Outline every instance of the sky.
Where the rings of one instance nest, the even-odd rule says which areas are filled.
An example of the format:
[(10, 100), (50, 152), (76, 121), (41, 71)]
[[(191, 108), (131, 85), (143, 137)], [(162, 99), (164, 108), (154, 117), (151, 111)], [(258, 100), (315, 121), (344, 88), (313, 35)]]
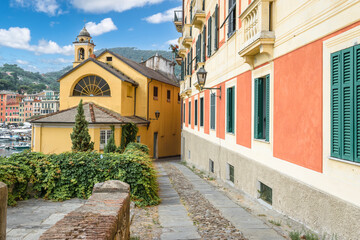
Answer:
[(72, 43), (85, 25), (96, 44), (95, 50), (117, 47), (135, 47), (139, 49), (168, 50), (170, 44), (176, 44), (176, 39), (180, 36), (173, 23), (173, 11), (181, 8), (182, 0), (0, 0), (0, 66), (5, 63), (17, 65), (29, 71), (43, 73), (60, 70), (65, 67), (71, 65), (74, 59), (74, 52)]

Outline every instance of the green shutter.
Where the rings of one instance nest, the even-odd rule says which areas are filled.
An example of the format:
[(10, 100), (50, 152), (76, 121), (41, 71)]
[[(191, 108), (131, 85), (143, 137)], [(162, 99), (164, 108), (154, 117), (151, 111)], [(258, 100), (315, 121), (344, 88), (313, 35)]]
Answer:
[(360, 162), (360, 45), (358, 45), (354, 47), (354, 71), (355, 97), (355, 104), (354, 108), (355, 114), (355, 127), (354, 131), (355, 137), (355, 152), (354, 161), (356, 162)]
[(270, 118), (270, 75), (267, 75), (266, 78), (266, 120), (266, 133), (265, 140), (269, 142)]
[(340, 51), (331, 55), (331, 156), (338, 158), (341, 158), (341, 145), (342, 145), (340, 129), (341, 123), (341, 98), (340, 91), (341, 79), (340, 81), (341, 64)]
[(210, 16), (208, 20), (207, 35), (207, 54), (209, 58), (211, 55), (211, 18)]
[(203, 32), (202, 37), (203, 35), (202, 42), (203, 40), (202, 45), (202, 62), (205, 62), (206, 58), (205, 55), (206, 57), (206, 27), (204, 24)]
[(342, 108), (343, 112), (342, 119), (342, 137), (343, 141), (342, 154), (342, 159), (350, 160), (353, 161), (354, 151), (353, 125), (354, 113), (353, 92), (354, 88), (353, 73), (354, 72), (353, 65), (353, 48), (347, 49), (341, 51), (342, 67), (342, 79), (341, 77), (342, 82), (341, 86), (342, 96)]
[(232, 89), (232, 132), (235, 133), (235, 87), (232, 87), (233, 91)]
[(215, 37), (214, 35), (215, 39), (215, 50), (219, 49), (218, 48), (218, 34), (219, 28), (218, 24), (219, 26), (218, 13), (218, 7), (219, 9), (218, 5), (216, 5), (215, 12)]
[(195, 100), (195, 104), (194, 109), (195, 113), (194, 118), (195, 116), (195, 125), (199, 124), (198, 123), (198, 100)]
[(184, 65), (185, 65), (183, 60), (182, 62), (181, 60), (181, 79), (179, 80), (183, 81), (184, 79), (184, 70), (185, 72)]
[(259, 112), (258, 105), (258, 85), (259, 79), (255, 79), (254, 82), (254, 138), (258, 138), (258, 110)]
[(204, 98), (200, 98), (200, 126), (203, 126), (204, 120), (203, 122), (204, 116)]
[(191, 124), (191, 102), (189, 102), (189, 112), (188, 116), (189, 114), (188, 123)]
[(216, 106), (215, 99), (216, 101), (215, 94), (212, 93), (211, 95), (210, 104), (211, 111), (210, 115), (211, 113), (210, 120), (210, 127), (211, 129), (215, 129), (215, 116)]
[(263, 139), (263, 114), (263, 79), (258, 78), (260, 79), (255, 79), (255, 129), (254, 127), (255, 132), (254, 137), (258, 139)]
[(231, 97), (232, 90), (233, 89), (229, 88), (227, 90), (227, 132), (231, 132), (232, 131), (231, 126), (231, 109), (232, 111), (231, 103), (232, 95)]

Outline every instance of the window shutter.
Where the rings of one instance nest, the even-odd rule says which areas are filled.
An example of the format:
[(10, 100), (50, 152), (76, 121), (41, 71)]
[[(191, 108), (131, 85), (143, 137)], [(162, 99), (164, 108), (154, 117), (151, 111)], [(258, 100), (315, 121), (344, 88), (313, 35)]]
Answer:
[(203, 122), (204, 115), (204, 98), (200, 98), (200, 126), (204, 126), (203, 125), (204, 120)]
[(354, 161), (356, 162), (360, 162), (360, 45), (358, 45), (354, 47), (354, 63), (355, 69), (354, 74), (355, 74), (354, 78), (355, 82), (355, 109), (354, 107), (355, 115), (355, 127), (354, 131), (355, 137), (355, 152)]
[(340, 129), (341, 123), (341, 97), (340, 88), (341, 82), (340, 78), (341, 66), (340, 51), (331, 55), (331, 156), (341, 158), (341, 145), (342, 145)]
[(209, 58), (211, 55), (211, 17), (209, 17), (208, 22), (208, 26), (207, 39), (208, 37), (207, 42), (207, 51), (208, 49), (207, 53)]
[(190, 52), (190, 60), (189, 58), (190, 64), (190, 68), (189, 71), (190, 69), (189, 75), (192, 75), (193, 63), (193, 50), (191, 47)]
[(263, 128), (262, 130), (263, 118), (263, 93), (263, 80), (261, 79), (255, 79), (255, 135), (254, 133), (255, 138), (260, 139), (264, 138), (263, 137), (262, 134)]
[(210, 118), (211, 122), (210, 120), (211, 129), (215, 129), (215, 107), (216, 109), (215, 102), (215, 94), (211, 94), (211, 100), (210, 98), (211, 105), (210, 103), (211, 109), (211, 120)]
[(189, 102), (189, 108), (188, 106), (189, 110), (188, 108), (189, 113), (188, 116), (189, 114), (188, 123), (191, 124), (191, 102)]
[(231, 98), (232, 100), (231, 94), (231, 90), (233, 89), (229, 88), (227, 90), (227, 132), (231, 132), (231, 109), (232, 111), (231, 102)]
[(235, 128), (235, 87), (232, 87), (232, 131), (234, 134), (235, 130), (234, 132)]
[(185, 72), (184, 65), (184, 61), (182, 61), (181, 64), (181, 80), (180, 78), (181, 81), (184, 80), (184, 70)]
[(204, 24), (203, 32), (202, 37), (203, 35), (202, 42), (203, 40), (202, 45), (202, 62), (205, 62), (206, 58), (205, 55), (206, 57), (206, 27)]
[(266, 133), (265, 140), (269, 142), (270, 118), (270, 75), (267, 75), (266, 78), (266, 120)]
[(195, 104), (194, 109), (195, 115), (194, 116), (195, 120), (193, 121), (195, 121), (195, 125), (199, 124), (198, 123), (198, 100), (195, 100)]
[(216, 5), (215, 12), (215, 34), (214, 32), (215, 36), (214, 35), (215, 39), (215, 50), (219, 49), (218, 48), (219, 43), (218, 42), (218, 34), (219, 28), (218, 24), (219, 26), (218, 13), (218, 9), (219, 9), (218, 5)]
[(342, 82), (341, 86), (343, 99), (342, 101), (343, 113), (342, 129), (343, 137), (342, 135), (343, 143), (342, 154), (342, 158), (348, 160), (353, 160), (354, 151), (353, 140), (353, 123), (354, 115), (353, 117), (354, 112), (353, 95), (353, 70), (354, 72), (353, 65), (353, 48), (347, 49), (342, 51)]

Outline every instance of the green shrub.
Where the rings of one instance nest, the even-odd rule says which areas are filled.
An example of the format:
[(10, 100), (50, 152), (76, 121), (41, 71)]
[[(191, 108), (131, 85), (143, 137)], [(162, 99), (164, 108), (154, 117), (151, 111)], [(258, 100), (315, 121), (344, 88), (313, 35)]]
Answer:
[(56, 201), (61, 201), (76, 197), (86, 199), (91, 195), (94, 184), (99, 182), (103, 182), (109, 180), (119, 180), (130, 184), (131, 198), (139, 206), (155, 205), (159, 203), (158, 190), (158, 185), (156, 179), (156, 173), (151, 160), (147, 154), (131, 146), (128, 147), (123, 154), (110, 153), (102, 154), (94, 152), (71, 152), (59, 154), (46, 155), (41, 153), (36, 153), (26, 152), (18, 154), (14, 154), (7, 158), (0, 157), (0, 180), (9, 186), (9, 205), (15, 205), (17, 200), (23, 200), (29, 198), (29, 192), (33, 192), (35, 196)]
[(149, 149), (147, 145), (135, 142), (132, 142), (128, 144), (126, 148), (126, 151), (130, 151), (139, 150), (147, 154), (149, 154)]

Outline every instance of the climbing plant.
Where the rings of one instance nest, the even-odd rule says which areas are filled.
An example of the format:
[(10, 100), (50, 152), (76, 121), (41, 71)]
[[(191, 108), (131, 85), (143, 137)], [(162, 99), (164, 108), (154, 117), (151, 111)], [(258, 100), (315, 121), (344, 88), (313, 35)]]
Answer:
[(138, 130), (138, 127), (133, 123), (129, 123), (122, 126), (121, 144), (120, 146), (117, 150), (117, 152), (123, 152), (128, 144), (132, 142), (135, 142)]

